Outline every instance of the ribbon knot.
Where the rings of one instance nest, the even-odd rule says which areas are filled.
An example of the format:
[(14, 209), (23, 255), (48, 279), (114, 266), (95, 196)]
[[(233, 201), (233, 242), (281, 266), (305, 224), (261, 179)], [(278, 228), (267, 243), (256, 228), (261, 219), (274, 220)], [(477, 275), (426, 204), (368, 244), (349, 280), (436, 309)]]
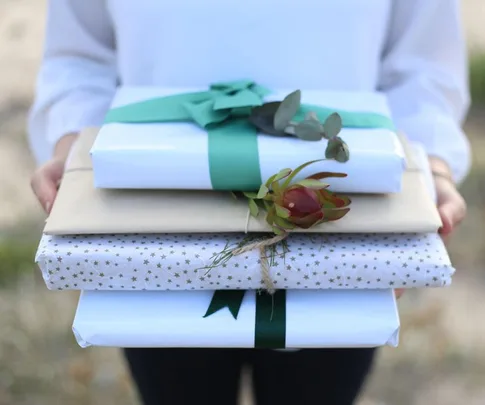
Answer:
[(210, 86), (210, 93), (206, 100), (191, 100), (183, 104), (191, 119), (201, 127), (205, 129), (212, 125), (234, 118), (247, 117), (250, 113), (252, 108), (263, 104), (263, 98), (271, 92), (251, 81), (245, 80), (239, 81), (215, 83)]
[(257, 190), (262, 183), (257, 138), (257, 130), (247, 119), (252, 108), (263, 103), (263, 97), (268, 94), (269, 90), (249, 80), (215, 83), (211, 85), (208, 91), (178, 94), (164, 97), (159, 97), (114, 108), (109, 111), (104, 119), (105, 124), (116, 123), (140, 124), (174, 122), (193, 122), (208, 132), (209, 167), (212, 189), (223, 191), (244, 191)]

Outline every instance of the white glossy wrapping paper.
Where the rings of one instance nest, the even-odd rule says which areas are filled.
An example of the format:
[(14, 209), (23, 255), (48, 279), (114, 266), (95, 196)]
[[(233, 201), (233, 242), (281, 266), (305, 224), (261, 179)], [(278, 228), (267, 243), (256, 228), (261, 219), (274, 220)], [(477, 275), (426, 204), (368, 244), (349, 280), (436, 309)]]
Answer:
[[(80, 346), (137, 347), (220, 347), (249, 348), (254, 347), (255, 321), (255, 292), (245, 294), (237, 320), (225, 308), (206, 318), (203, 317), (211, 300), (213, 291), (181, 292), (116, 292), (84, 291), (81, 296), (73, 325), (74, 334)], [(369, 290), (365, 291), (288, 291), (286, 302), (286, 348), (362, 347), (397, 346), (400, 324), (393, 290)]]
[[(95, 186), (99, 188), (160, 189), (212, 189), (209, 168), (208, 137), (206, 131), (191, 123), (132, 124), (110, 123), (102, 127), (91, 150)], [(325, 161), (314, 164), (302, 171), (298, 179), (319, 171), (345, 172), (346, 178), (327, 179), (331, 189), (338, 192), (367, 193), (392, 193), (401, 191), (402, 176), (405, 169), (405, 158), (401, 143), (394, 132), (386, 129), (359, 129), (343, 128), (340, 135), (349, 146), (351, 156), (349, 161), (343, 164), (335, 161)], [(308, 161), (324, 158), (326, 140), (315, 142), (303, 141), (293, 137), (277, 137), (259, 134), (258, 145), (261, 177), (263, 181), (284, 168), (295, 168)], [(379, 113), (389, 117), (390, 112), (384, 95), (376, 92), (327, 92), (302, 90), (302, 102), (343, 110)], [(175, 89), (151, 87), (121, 87), (114, 97), (113, 108), (148, 99), (175, 94), (207, 90), (203, 88)], [(267, 97), (268, 101), (283, 99), (292, 90), (276, 91)]]

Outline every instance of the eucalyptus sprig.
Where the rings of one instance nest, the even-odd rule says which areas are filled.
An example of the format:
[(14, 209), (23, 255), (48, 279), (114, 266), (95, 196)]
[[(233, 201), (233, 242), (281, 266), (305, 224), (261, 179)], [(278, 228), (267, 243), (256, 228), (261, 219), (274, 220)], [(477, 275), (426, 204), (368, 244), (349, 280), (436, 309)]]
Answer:
[(295, 136), (303, 140), (310, 141), (319, 141), (323, 139), (328, 140), (325, 156), (328, 159), (332, 159), (342, 163), (349, 160), (349, 150), (347, 144), (338, 135), (342, 128), (342, 119), (338, 113), (333, 113), (327, 117), (323, 123), (321, 123), (316, 113), (312, 111), (306, 113), (303, 121), (294, 121), (294, 118), (301, 108), (301, 90), (296, 90), (285, 97), (283, 101), (279, 102), (269, 102), (253, 108), (249, 117), (249, 121), (261, 131), (267, 134), (277, 136)]

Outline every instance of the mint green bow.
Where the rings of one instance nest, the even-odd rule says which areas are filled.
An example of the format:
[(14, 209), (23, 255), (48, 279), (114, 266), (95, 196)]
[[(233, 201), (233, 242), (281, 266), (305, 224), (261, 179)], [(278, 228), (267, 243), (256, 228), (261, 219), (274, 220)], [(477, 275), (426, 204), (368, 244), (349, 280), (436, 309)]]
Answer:
[[(247, 191), (258, 190), (263, 181), (261, 175), (257, 137), (259, 131), (247, 120), (252, 108), (264, 104), (263, 98), (271, 91), (249, 80), (213, 83), (208, 91), (182, 94), (151, 99), (112, 109), (105, 116), (105, 123), (135, 123), (194, 122), (208, 132), (209, 167), (211, 181), (213, 190)], [(392, 121), (387, 117), (373, 113), (344, 111), (310, 105), (302, 105), (294, 120), (301, 121), (308, 111), (314, 111), (322, 122), (335, 111), (341, 115), (343, 128), (381, 128), (394, 129)]]

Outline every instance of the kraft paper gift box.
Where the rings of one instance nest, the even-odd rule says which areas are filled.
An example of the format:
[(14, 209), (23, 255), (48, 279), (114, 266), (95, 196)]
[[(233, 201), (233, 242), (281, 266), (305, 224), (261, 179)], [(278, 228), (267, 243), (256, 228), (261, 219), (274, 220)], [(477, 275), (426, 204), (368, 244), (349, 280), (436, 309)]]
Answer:
[(390, 346), (397, 346), (400, 325), (393, 290), (319, 291), (293, 291), (276, 291), (275, 296), (242, 291), (218, 292), (209, 291), (121, 292), (84, 291), (81, 296), (73, 325), (74, 334), (80, 346), (137, 347), (169, 347), (296, 348), (338, 348)]
[[(159, 233), (216, 233), (239, 232), (270, 232), (271, 230), (262, 216), (250, 218), (246, 202), (242, 200), (236, 201), (228, 192), (169, 190), (112, 190), (95, 188), (89, 152), (98, 133), (98, 129), (89, 129), (82, 132), (73, 148), (59, 192), (43, 231), (49, 235)], [(433, 200), (428, 192), (426, 176), (430, 169), (426, 161), (418, 163), (411, 146), (406, 145), (408, 165), (403, 177), (402, 192), (384, 195), (372, 194), (351, 194), (350, 212), (340, 220), (323, 224), (304, 231), (314, 233), (392, 233), (396, 232), (417, 233), (435, 233), (442, 224)]]
[[(44, 236), (41, 241), (36, 258), (48, 288), (60, 290), (204, 290), (240, 289), (249, 290), (265, 288), (266, 284), (262, 276), (260, 258), (257, 250), (233, 257), (211, 268), (215, 255), (227, 247), (232, 249), (245, 239), (243, 234), (158, 234), (154, 235), (110, 235)], [(274, 288), (289, 289), (373, 289), (439, 287), (450, 285), (454, 270), (439, 234), (316, 234), (312, 235), (294, 234), (288, 237), (286, 254), (280, 246), (270, 263), (269, 275)]]
[[(314, 141), (304, 141), (292, 136), (284, 137), (259, 134), (249, 125), (250, 134), (239, 136), (238, 128), (230, 126), (230, 130), (222, 135), (219, 126), (215, 131), (201, 127), (194, 122), (154, 122), (165, 113), (180, 119), (182, 106), (172, 113), (173, 105), (159, 104), (162, 97), (177, 95), (175, 103), (181, 103), (178, 96), (206, 89), (180, 89), (141, 87), (121, 87), (116, 94), (106, 123), (101, 127), (98, 137), (91, 150), (95, 186), (100, 188), (137, 189), (192, 189), (246, 191), (251, 191), (250, 184), (257, 188), (271, 176), (286, 167), (295, 168), (306, 162), (324, 158), (327, 140)], [(402, 179), (405, 168), (405, 154), (394, 129), (385, 95), (371, 92), (342, 92), (302, 91), (302, 105), (325, 106), (324, 115), (335, 110), (341, 113), (344, 126), (339, 136), (347, 143), (351, 154), (351, 159), (343, 164), (333, 160), (319, 162), (302, 171), (295, 181), (315, 172), (346, 172), (347, 178), (330, 178), (327, 182), (335, 192), (367, 193), (391, 193), (401, 191)], [(249, 102), (254, 101), (252, 94), (247, 88), (232, 96), (221, 95), (215, 99), (216, 107), (222, 96), (226, 108), (231, 98), (238, 104), (242, 102), (240, 95), (249, 96)], [(265, 101), (280, 101), (291, 91), (276, 91), (265, 97)], [(252, 179), (258, 179), (254, 185)]]

